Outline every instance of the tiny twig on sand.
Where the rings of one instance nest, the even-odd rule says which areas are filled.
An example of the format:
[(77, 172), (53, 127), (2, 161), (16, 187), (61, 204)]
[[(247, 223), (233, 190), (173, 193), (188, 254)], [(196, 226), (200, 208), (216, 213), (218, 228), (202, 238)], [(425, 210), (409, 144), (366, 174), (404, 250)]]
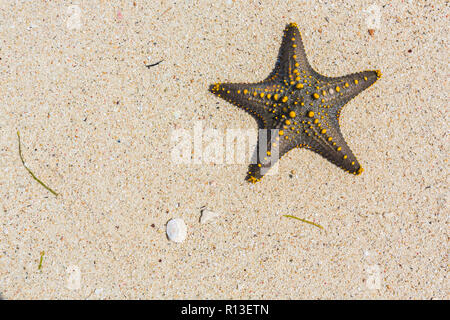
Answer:
[(39, 179), (34, 175), (34, 174), (26, 165), (22, 155), (21, 145), (20, 134), (18, 130), (17, 132), (18, 139), (19, 145), (19, 155), (23, 165), (33, 178), (35, 180), (50, 192), (56, 196), (58, 196), (58, 194), (46, 185)]
[(168, 9), (167, 9), (157, 17), (157, 20), (159, 20), (159, 18), (172, 9), (171, 8), (170, 6)]
[(320, 225), (310, 221), (303, 219), (290, 215), (282, 215), (285, 217), (296, 219), (301, 221), (315, 226), (321, 229), (322, 229), (324, 228)]
[(157, 62), (152, 64), (145, 65), (149, 70), (150, 68), (155, 66), (159, 64), (165, 60), (161, 60)]

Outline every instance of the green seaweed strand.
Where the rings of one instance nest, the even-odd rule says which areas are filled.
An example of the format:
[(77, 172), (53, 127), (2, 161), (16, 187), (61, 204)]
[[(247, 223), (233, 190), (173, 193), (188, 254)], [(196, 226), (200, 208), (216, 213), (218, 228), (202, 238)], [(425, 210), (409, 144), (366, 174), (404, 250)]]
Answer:
[(41, 254), (40, 258), (39, 267), (38, 265), (38, 269), (39, 271), (42, 267), (43, 259), (45, 252), (43, 251), (39, 254)]
[(58, 196), (58, 193), (57, 193), (46, 185), (39, 179), (34, 175), (34, 174), (26, 165), (22, 155), (21, 145), (20, 134), (18, 130), (17, 133), (19, 145), (19, 153), (21, 161), (26, 170), (28, 171), (33, 178), (35, 180), (40, 184), (46, 189), (50, 192), (56, 196)]
[(296, 219), (301, 221), (315, 226), (321, 229), (322, 229), (324, 228), (320, 225), (310, 221), (303, 219), (290, 215), (282, 215), (285, 217)]

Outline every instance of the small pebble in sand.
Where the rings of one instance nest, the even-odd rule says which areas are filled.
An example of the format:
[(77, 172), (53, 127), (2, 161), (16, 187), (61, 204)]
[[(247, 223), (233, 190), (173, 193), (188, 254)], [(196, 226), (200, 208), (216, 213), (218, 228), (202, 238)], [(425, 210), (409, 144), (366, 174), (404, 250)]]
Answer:
[(171, 219), (167, 224), (166, 228), (166, 232), (169, 239), (170, 240), (178, 243), (182, 242), (186, 239), (187, 233), (187, 227), (183, 219), (179, 218), (174, 218), (176, 219)]
[(95, 294), (95, 295), (99, 296), (100, 294), (101, 296), (104, 290), (103, 288), (97, 288), (97, 290), (96, 288), (94, 292)]
[(177, 110), (176, 109), (173, 113), (173, 115), (175, 119), (179, 119), (181, 115), (181, 111)]
[(203, 223), (207, 223), (215, 219), (219, 216), (219, 213), (217, 213), (206, 209), (201, 212), (200, 223), (205, 224)]
[(368, 29), (368, 32), (370, 36), (373, 36), (375, 32), (375, 30), (373, 29)]

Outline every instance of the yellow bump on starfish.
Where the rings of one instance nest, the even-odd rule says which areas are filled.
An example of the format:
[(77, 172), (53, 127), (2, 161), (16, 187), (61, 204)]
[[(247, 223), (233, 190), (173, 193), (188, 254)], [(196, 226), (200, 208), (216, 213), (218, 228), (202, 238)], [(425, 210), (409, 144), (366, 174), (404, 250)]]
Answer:
[(343, 148), (339, 147), (338, 146), (337, 151), (341, 151), (342, 149)]
[(314, 117), (314, 112), (313, 111), (309, 111), (307, 114), (308, 117), (310, 118)]
[(273, 96), (270, 94), (271, 93), (267, 94), (266, 98), (267, 96), (267, 99), (269, 99)]
[(284, 103), (288, 101), (288, 97), (286, 96), (285, 95), (282, 99), (283, 104)]
[(356, 79), (355, 78), (354, 82), (357, 86), (358, 83), (358, 80)]
[(382, 74), (380, 70), (375, 70), (375, 71), (377, 75), (377, 79), (380, 79), (382, 76)]
[(314, 93), (313, 96), (316, 100), (317, 99), (320, 97), (318, 93)]
[(290, 125), (291, 124), (290, 120), (286, 120), (285, 123), (286, 125)]
[(284, 131), (282, 130), (280, 130), (279, 133), (280, 136), (284, 135)]
[(297, 90), (298, 89), (301, 89), (305, 86), (303, 84), (299, 83), (296, 85)]
[(289, 115), (292, 119), (293, 118), (296, 116), (296, 113), (293, 111), (290, 111)]
[(263, 98), (264, 98), (265, 94), (264, 93), (260, 93), (260, 97)]
[(338, 86), (335, 88), (336, 92), (340, 92), (340, 87)]
[(321, 132), (323, 134), (324, 134), (328, 131), (326, 129), (322, 129)]
[(276, 93), (273, 97), (276, 102), (279, 98), (279, 95), (277, 94)]
[[(259, 180), (254, 177), (254, 176), (250, 176), (248, 180), (248, 181), (252, 183), (255, 183)], [(249, 174), (251, 174), (250, 172)]]
[(346, 87), (349, 87), (349, 84), (347, 82), (343, 85)]
[(246, 94), (248, 94), (248, 90), (246, 89), (244, 89), (243, 93)]

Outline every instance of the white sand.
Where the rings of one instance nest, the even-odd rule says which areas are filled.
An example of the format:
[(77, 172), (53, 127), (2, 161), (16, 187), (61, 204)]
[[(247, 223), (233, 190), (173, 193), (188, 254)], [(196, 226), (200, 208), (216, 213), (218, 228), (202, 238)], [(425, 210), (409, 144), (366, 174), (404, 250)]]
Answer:
[[(247, 298), (296, 299), (365, 298), (448, 299), (448, 125), (448, 5), (443, 1), (391, 1), (380, 7), (381, 21), (372, 38), (368, 33), (367, 10), (374, 1), (299, 1), (285, 1), (277, 8), (269, 1), (203, 1), (194, 5), (192, 1), (159, 1), (118, 1), (114, 7), (106, 1), (79, 1), (81, 24), (77, 22), (77, 11), (64, 4), (1, 1), (0, 6), (0, 108), (0, 294), (6, 299), (69, 298), (81, 299), (178, 298)], [(322, 74), (336, 76), (368, 69), (381, 69), (383, 78), (345, 106), (341, 119), (342, 134), (366, 171), (359, 177), (351, 176), (310, 151), (293, 150), (280, 161), (279, 172), (252, 186), (244, 181), (248, 164), (172, 165), (170, 136), (176, 127), (191, 130), (199, 119), (206, 128), (257, 128), (252, 117), (206, 91), (215, 81), (252, 82), (264, 79), (274, 66), (284, 26), (290, 21), (299, 24), (311, 64)], [(188, 227), (188, 237), (182, 244), (170, 242), (164, 233), (167, 220), (182, 216)], [(60, 195), (57, 199), (31, 178), (19, 160), (16, 130), (21, 131), (24, 156), (29, 167)], [(213, 225), (198, 223), (202, 206), (222, 214)], [(281, 216), (291, 214), (321, 224), (325, 230)], [(163, 63), (149, 69), (143, 65), (163, 59)], [(41, 252), (45, 252), (41, 271), (38, 267)]]

